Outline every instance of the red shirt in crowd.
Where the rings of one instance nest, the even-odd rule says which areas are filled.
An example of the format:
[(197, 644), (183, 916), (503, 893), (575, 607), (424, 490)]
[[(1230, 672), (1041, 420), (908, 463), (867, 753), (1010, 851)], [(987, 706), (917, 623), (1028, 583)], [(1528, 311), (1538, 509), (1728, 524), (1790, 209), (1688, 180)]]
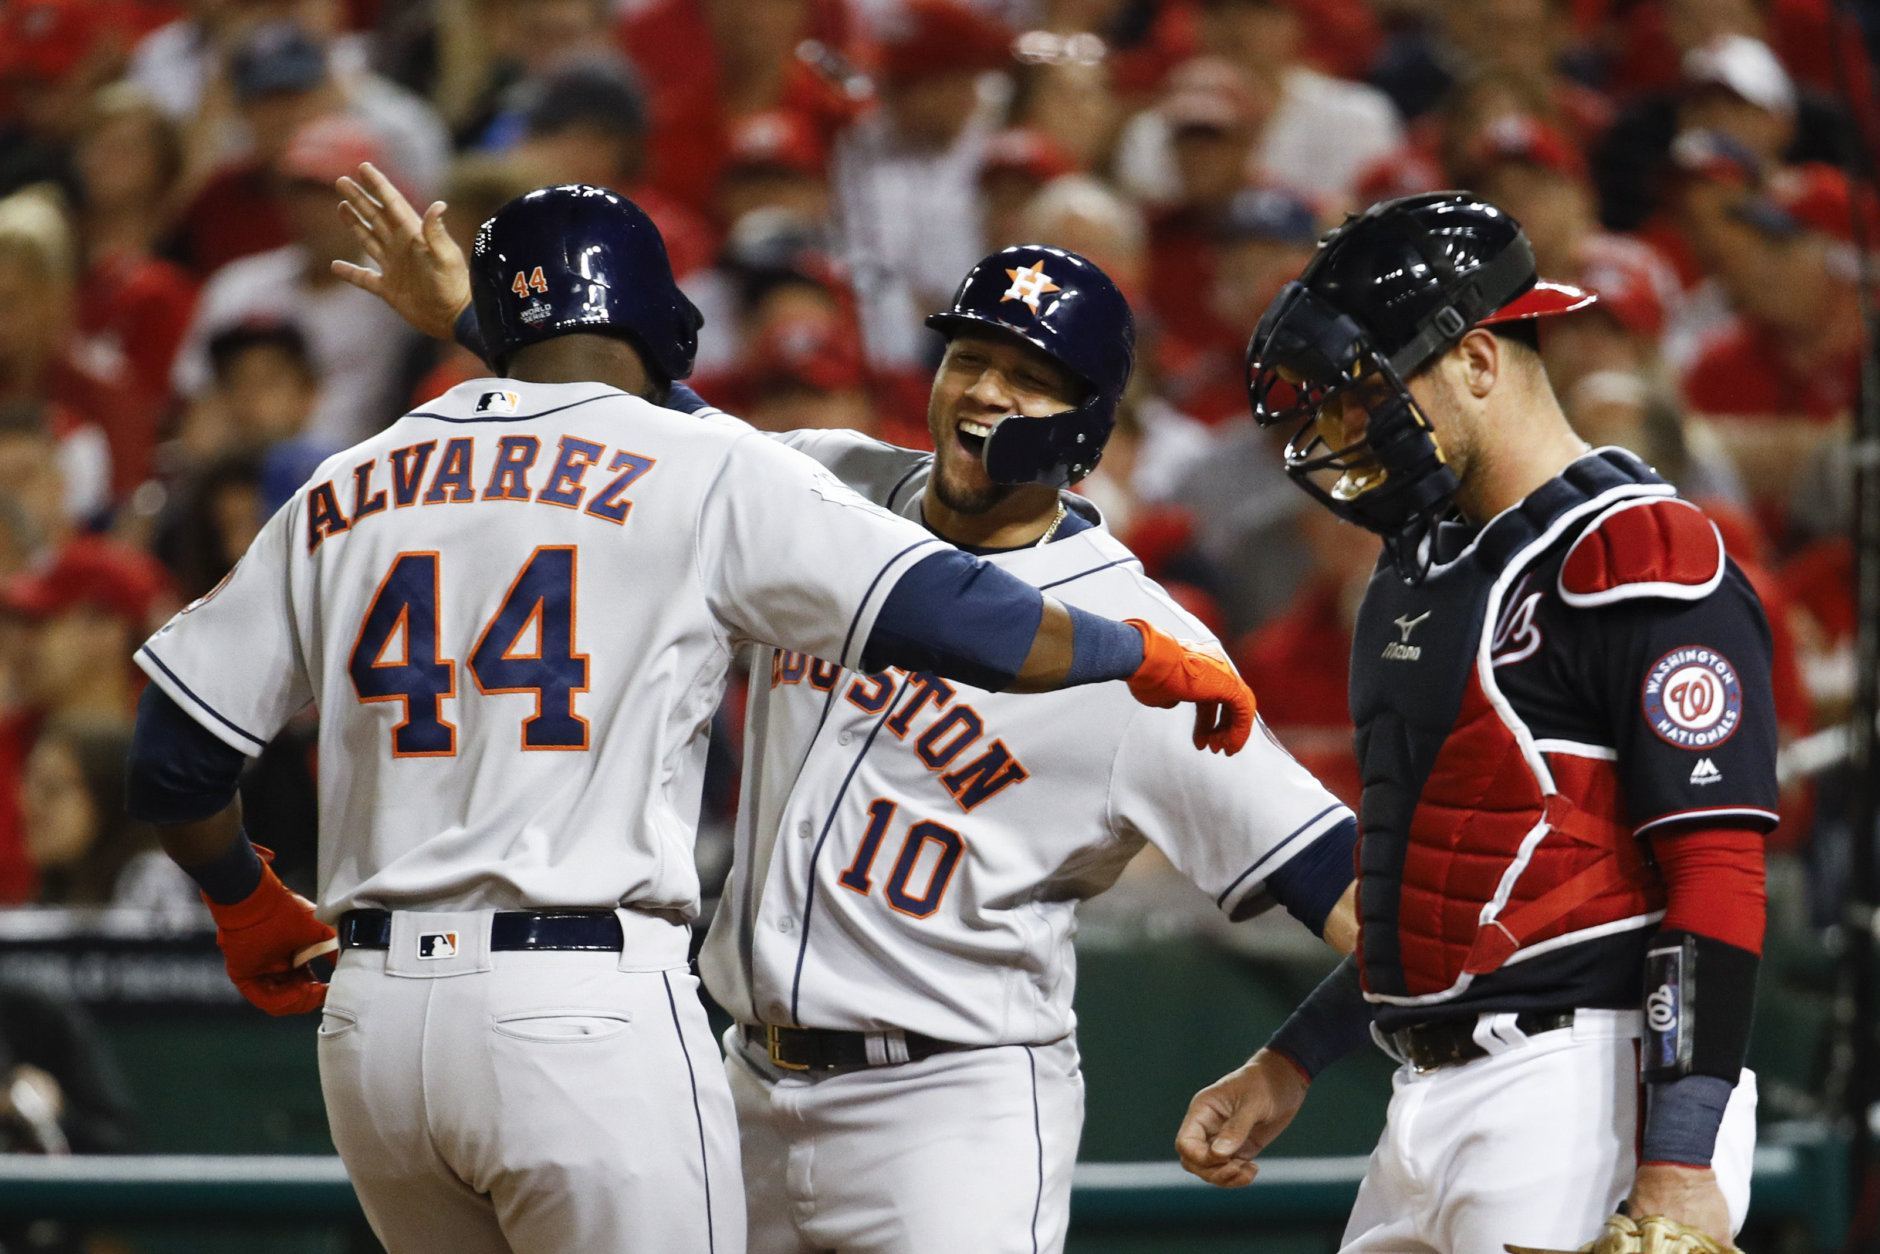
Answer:
[(177, 242), (184, 258), (197, 277), (205, 277), (231, 260), (285, 246), (292, 238), (285, 214), (265, 168), (257, 162), (241, 162), (224, 167), (212, 174), (181, 215)]
[(1351, 637), (1337, 581), (1321, 575), (1304, 586), (1286, 611), (1242, 640), (1235, 650), (1235, 664), (1258, 697), (1260, 717), (1283, 739), (1289, 751), (1343, 801), (1356, 808), (1362, 790), (1354, 748), (1348, 700)]
[(1847, 354), (1823, 368), (1798, 370), (1774, 332), (1739, 316), (1710, 337), (1681, 378), (1681, 389), (1687, 406), (1698, 414), (1740, 416), (1803, 416), (1823, 423), (1848, 413), (1858, 390), (1859, 362), (1857, 354)]
[(147, 403), (159, 406), (169, 396), (171, 366), (193, 314), (198, 288), (192, 277), (178, 266), (155, 258), (118, 255), (94, 259), (78, 288), (77, 326), (84, 358), (94, 369), (120, 378)]

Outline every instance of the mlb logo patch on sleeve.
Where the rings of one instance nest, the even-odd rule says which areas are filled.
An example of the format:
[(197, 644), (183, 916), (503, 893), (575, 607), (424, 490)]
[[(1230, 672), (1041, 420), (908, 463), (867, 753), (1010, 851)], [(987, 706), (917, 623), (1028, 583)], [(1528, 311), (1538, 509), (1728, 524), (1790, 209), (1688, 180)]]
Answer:
[(458, 955), (458, 933), (454, 931), (420, 933), (418, 939), (418, 958), (422, 960), (430, 960), (452, 958)]
[(1711, 749), (1730, 739), (1741, 723), (1743, 697), (1740, 679), (1734, 666), (1720, 652), (1701, 646), (1680, 646), (1661, 657), (1648, 671), (1641, 695), (1641, 712), (1655, 734), (1666, 742), (1682, 749), (1698, 751)]

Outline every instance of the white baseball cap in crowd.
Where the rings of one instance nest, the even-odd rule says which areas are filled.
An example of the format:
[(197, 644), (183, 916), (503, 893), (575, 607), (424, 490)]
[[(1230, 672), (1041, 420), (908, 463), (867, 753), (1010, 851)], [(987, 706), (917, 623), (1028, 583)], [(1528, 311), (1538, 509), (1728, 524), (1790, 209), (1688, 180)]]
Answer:
[(1683, 59), (1682, 72), (1687, 86), (1721, 86), (1747, 102), (1772, 113), (1791, 115), (1796, 111), (1796, 92), (1791, 77), (1768, 45), (1762, 41), (1744, 35), (1725, 35), (1713, 39), (1689, 51)]

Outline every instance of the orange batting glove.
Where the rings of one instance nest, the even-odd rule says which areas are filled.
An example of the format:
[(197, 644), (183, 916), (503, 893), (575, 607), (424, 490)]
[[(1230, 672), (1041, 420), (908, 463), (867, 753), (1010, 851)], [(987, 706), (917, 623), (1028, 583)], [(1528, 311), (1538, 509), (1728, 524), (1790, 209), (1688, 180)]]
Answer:
[(271, 868), (272, 851), (255, 846), (264, 863), (261, 879), (255, 890), (240, 902), (222, 905), (203, 897), (217, 926), (217, 946), (222, 950), (228, 975), (249, 1002), (274, 1016), (317, 1011), (325, 1001), (327, 985), (304, 966), (295, 966), (295, 956), (336, 938), (336, 931), (315, 916), (312, 904), (286, 887)]
[(1143, 636), (1144, 656), (1142, 664), (1127, 682), (1133, 696), (1143, 704), (1167, 709), (1185, 701), (1197, 704), (1194, 738), (1195, 747), (1232, 755), (1244, 747), (1254, 724), (1255, 700), (1251, 691), (1216, 645), (1182, 642), (1138, 618), (1125, 621)]

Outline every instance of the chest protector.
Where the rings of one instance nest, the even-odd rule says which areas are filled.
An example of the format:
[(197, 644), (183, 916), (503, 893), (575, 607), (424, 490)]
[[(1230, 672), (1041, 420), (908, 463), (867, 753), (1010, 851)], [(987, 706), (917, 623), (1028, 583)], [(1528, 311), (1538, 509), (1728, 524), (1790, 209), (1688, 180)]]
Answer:
[(1628, 498), (1671, 498), (1675, 490), (1628, 453), (1604, 450), (1584, 458), (1473, 536), (1457, 525), (1437, 533), (1436, 564), (1422, 584), (1405, 585), (1387, 561), (1373, 576), (1354, 632), (1351, 702), (1363, 788), (1359, 852), (1360, 967), (1369, 1000), (1398, 1005), (1438, 1004), (1461, 995), (1475, 978), (1497, 970), (1523, 951), (1574, 943), (1664, 907), (1658, 877), (1623, 818), (1610, 764), (1548, 760), (1518, 709), (1496, 684), (1493, 642), (1512, 590), (1537, 567), (1557, 569), (1564, 552), (1593, 516)]

